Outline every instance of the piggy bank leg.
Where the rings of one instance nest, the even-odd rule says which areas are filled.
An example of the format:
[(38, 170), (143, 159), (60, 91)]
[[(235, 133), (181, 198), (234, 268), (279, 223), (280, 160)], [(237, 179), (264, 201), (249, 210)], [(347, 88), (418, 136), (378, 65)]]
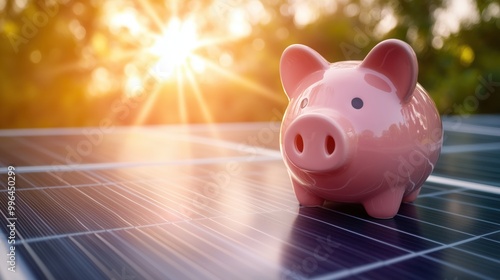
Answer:
[(389, 189), (363, 202), (363, 205), (366, 211), (371, 217), (383, 219), (389, 219), (394, 217), (397, 213), (401, 204), (404, 192), (404, 188), (397, 188), (395, 189)]
[(418, 196), (420, 192), (421, 188), (417, 188), (419, 189), (415, 190), (409, 194), (403, 197), (403, 202), (413, 202)]
[(317, 196), (312, 193), (308, 190), (307, 190), (305, 186), (297, 182), (293, 179), (292, 178), (292, 183), (296, 197), (300, 204), (300, 205), (305, 206), (319, 206), (323, 205), (324, 201), (324, 199)]

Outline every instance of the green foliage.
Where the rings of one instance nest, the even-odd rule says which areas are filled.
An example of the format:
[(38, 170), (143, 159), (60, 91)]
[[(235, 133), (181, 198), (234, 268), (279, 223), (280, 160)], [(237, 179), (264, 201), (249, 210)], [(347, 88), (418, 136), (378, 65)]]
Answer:
[[(329, 8), (321, 7), (323, 1), (214, 0), (210, 1), (141, 1), (140, 4), (128, 1), (112, 4), (117, 11), (123, 6), (130, 7), (140, 15), (142, 28), (153, 34), (160, 34), (168, 21), (175, 16), (183, 20), (195, 15), (199, 38), (225, 40), (193, 50), (193, 54), (206, 60), (213, 65), (198, 73), (185, 67), (165, 81), (151, 76), (150, 70), (156, 58), (146, 51), (152, 44), (151, 39), (124, 28), (112, 28), (107, 22), (109, 9), (95, 1), (28, 1), (24, 7), (17, 7), (15, 1), (6, 1), (5, 7), (0, 7), (0, 128), (98, 126), (101, 121), (111, 119), (114, 125), (248, 121), (263, 121), (276, 120), (276, 112), (283, 112), (288, 104), (282, 89), (279, 76), (279, 60), (284, 47), (294, 43), (307, 44), (331, 61), (362, 59), (374, 45), (386, 38), (398, 38), (408, 42), (415, 49), (419, 62), (419, 81), (432, 96), (442, 114), (500, 113), (500, 52), (498, 39), (500, 34), (500, 5), (496, 1), (480, 0), (473, 2), (477, 15), (475, 20), (464, 21), (458, 30), (445, 35), (438, 34), (438, 20), (450, 1), (437, 0), (419, 1), (406, 1), (356, 0), (331, 2)], [(241, 36), (225, 36), (234, 24), (233, 20), (244, 17), (251, 25), (251, 32)], [(314, 17), (307, 25), (298, 21), (296, 3), (309, 4)], [(138, 73), (140, 77), (139, 97), (128, 95), (127, 82)], [(261, 21), (250, 12), (258, 7), (263, 7)], [(249, 14), (236, 14), (243, 11)]]

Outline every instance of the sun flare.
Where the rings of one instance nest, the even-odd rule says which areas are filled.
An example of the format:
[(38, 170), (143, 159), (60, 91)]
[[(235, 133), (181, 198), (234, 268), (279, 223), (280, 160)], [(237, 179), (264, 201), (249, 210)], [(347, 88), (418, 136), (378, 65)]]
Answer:
[(149, 50), (158, 60), (153, 67), (153, 73), (161, 78), (168, 78), (173, 77), (174, 73), (181, 68), (188, 65), (192, 57), (192, 52), (199, 46), (199, 40), (194, 20), (190, 19), (181, 21), (179, 18), (175, 17), (170, 20), (162, 34), (156, 36), (155, 41)]
[[(235, 62), (240, 52), (239, 45), (243, 50), (248, 46), (243, 39), (250, 36), (256, 16), (266, 12), (256, 1), (251, 14), (244, 6), (234, 5), (222, 5), (217, 0), (210, 4), (193, 1), (186, 4), (180, 1), (168, 0), (163, 4), (145, 0), (141, 0), (129, 5), (118, 6), (110, 2), (104, 5), (103, 19), (110, 33), (97, 34), (92, 40), (102, 57), (110, 63), (101, 67), (107, 71), (109, 77), (104, 77), (101, 72), (96, 72), (100, 78), (95, 80), (97, 85), (107, 84), (114, 85), (113, 89), (123, 89), (123, 99), (114, 110), (117, 114), (113, 117), (122, 118), (129, 113), (133, 115), (131, 123), (136, 125), (150, 122), (173, 121), (184, 123), (202, 120), (208, 123), (215, 122), (214, 113), (225, 105), (214, 102), (214, 97), (235, 92), (221, 93), (213, 89), (219, 86), (230, 88), (244, 87), (253, 94), (279, 103), (274, 92), (265, 86), (246, 77), (242, 72), (245, 68)], [(163, 105), (170, 110), (160, 110)], [(216, 96), (208, 96), (212, 92)]]

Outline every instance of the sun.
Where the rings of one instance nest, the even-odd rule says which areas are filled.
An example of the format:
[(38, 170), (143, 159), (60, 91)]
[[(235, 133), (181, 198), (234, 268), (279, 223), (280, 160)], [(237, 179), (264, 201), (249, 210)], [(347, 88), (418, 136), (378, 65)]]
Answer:
[(197, 25), (193, 19), (184, 19), (182, 20), (177, 17), (173, 17), (168, 23), (162, 33), (156, 36), (152, 45), (149, 49), (149, 52), (156, 57), (157, 61), (152, 68), (152, 73), (159, 78), (167, 79), (173, 77), (175, 73), (183, 67), (190, 66), (190, 64), (194, 64), (194, 68), (199, 70), (199, 61), (193, 58), (193, 53), (199, 46), (199, 37), (196, 29)]
[[(186, 18), (181, 18), (176, 15), (172, 15), (168, 21), (164, 22), (160, 21), (156, 16), (153, 17), (159, 31), (153, 31), (147, 28), (148, 25), (135, 9), (130, 7), (126, 7), (118, 10), (111, 9), (108, 22), (110, 28), (115, 34), (119, 34), (121, 39), (126, 38), (138, 46), (139, 56), (144, 56), (149, 58), (148, 62), (151, 74), (162, 80), (171, 79), (175, 78), (175, 73), (184, 67), (188, 67), (198, 73), (202, 72), (205, 69), (203, 61), (199, 57), (193, 56), (193, 52), (204, 44), (203, 43), (198, 33), (198, 24), (195, 19), (194, 14)], [(133, 56), (137, 63), (140, 61), (141, 57)]]

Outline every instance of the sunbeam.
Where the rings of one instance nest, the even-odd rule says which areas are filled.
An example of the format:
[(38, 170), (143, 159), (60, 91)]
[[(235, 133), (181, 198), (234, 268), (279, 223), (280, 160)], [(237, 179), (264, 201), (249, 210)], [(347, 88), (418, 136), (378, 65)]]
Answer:
[(142, 100), (140, 108), (138, 113), (134, 120), (132, 122), (133, 125), (139, 125), (144, 124), (146, 119), (149, 115), (155, 103), (159, 97), (160, 92), (160, 88), (158, 85), (154, 85), (153, 89), (149, 92), (143, 92), (141, 98)]
[(177, 85), (178, 103), (178, 107), (180, 111), (179, 113), (180, 115), (180, 119), (182, 124), (186, 124), (188, 122), (187, 109), (187, 108), (184, 91), (184, 81), (183, 76), (181, 72), (177, 72), (176, 75)]
[(281, 95), (253, 81), (235, 73), (227, 70), (222, 67), (211, 61), (205, 60), (207, 68), (214, 71), (218, 74), (228, 79), (252, 90), (255, 94), (263, 97), (274, 102), (278, 103), (278, 104), (287, 102)]
[(195, 78), (194, 77), (192, 72), (188, 69), (184, 68), (184, 72), (189, 83), (189, 84), (193, 90), (196, 100), (204, 118), (208, 123), (214, 123), (214, 121), (212, 115), (207, 106), (207, 103), (205, 102), (203, 94)]
[[(164, 22), (161, 20), (159, 15), (155, 11), (148, 0), (141, 0), (137, 2), (139, 3), (139, 5), (143, 8), (148, 16), (152, 18), (154, 23), (155, 23), (156, 27), (160, 29), (161, 31), (164, 26)], [(175, 5), (176, 1), (174, 0), (173, 0), (169, 2), (172, 3)], [(176, 12), (176, 10), (173, 11)]]

